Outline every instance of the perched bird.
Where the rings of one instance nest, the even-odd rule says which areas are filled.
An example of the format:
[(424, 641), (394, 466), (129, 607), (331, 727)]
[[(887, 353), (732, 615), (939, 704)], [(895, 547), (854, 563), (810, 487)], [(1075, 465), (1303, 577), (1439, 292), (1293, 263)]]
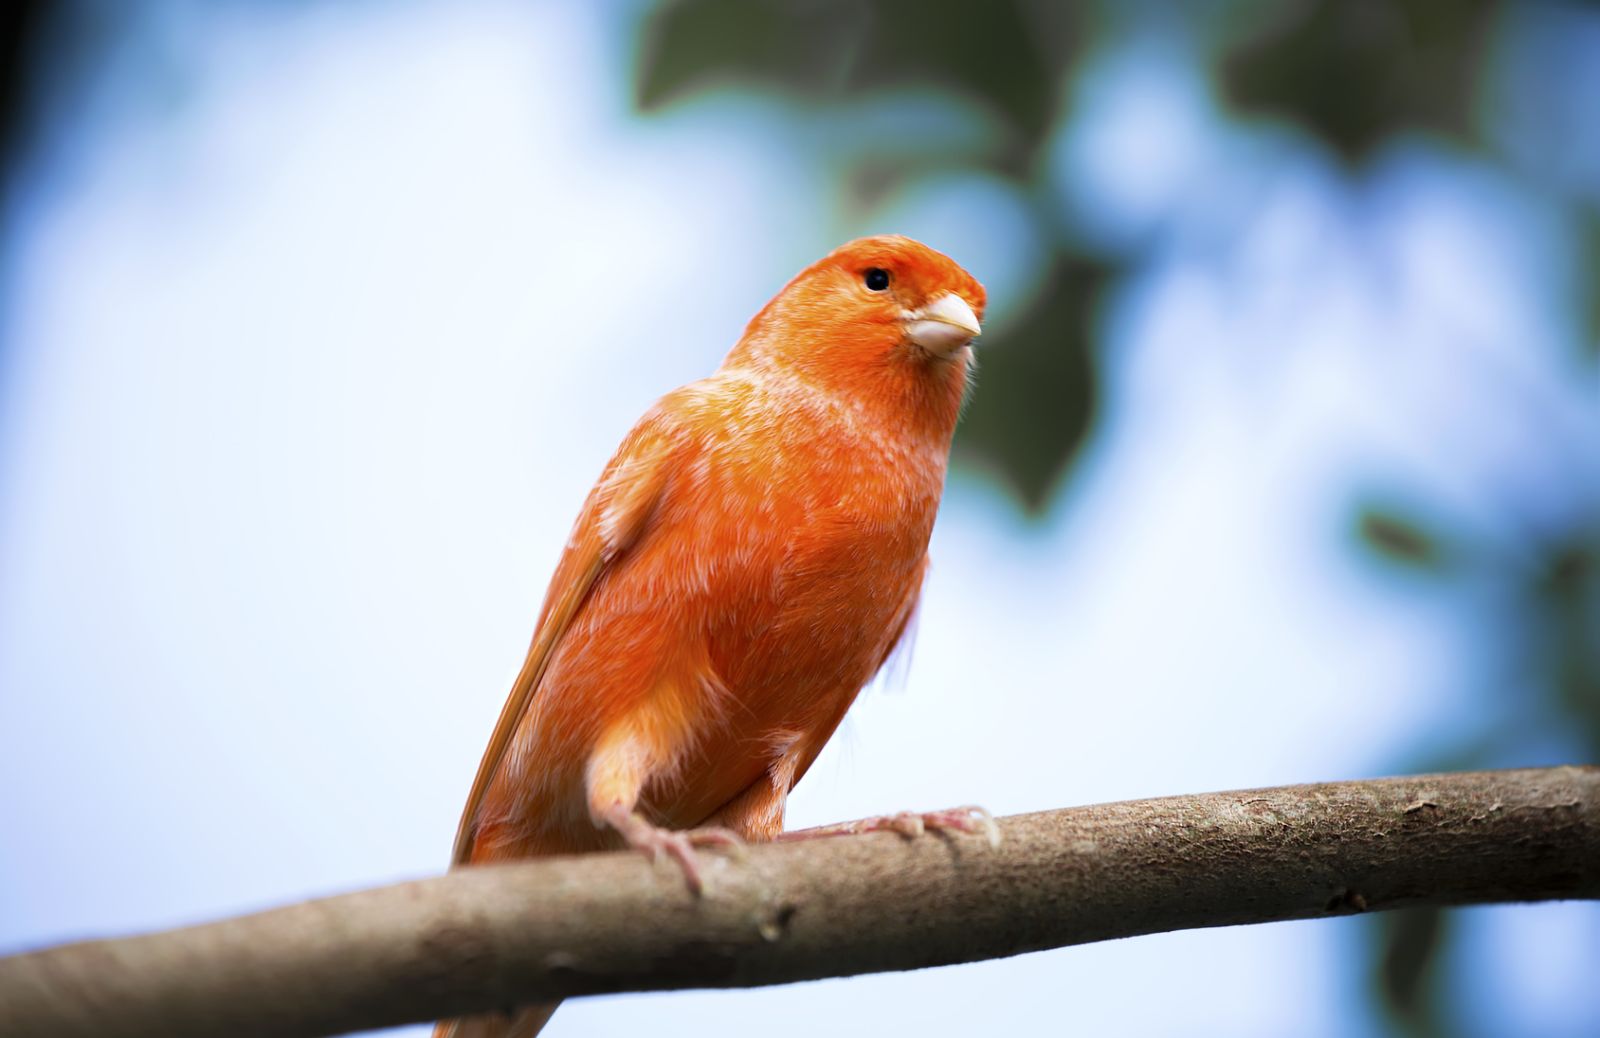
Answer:
[[(801, 272), (756, 315), (715, 374), (663, 396), (627, 435), (584, 504), (549, 587), (529, 651), (492, 734), (461, 819), (452, 862), (462, 865), (627, 846), (675, 860), (695, 892), (702, 883), (696, 845), (771, 840), (782, 834), (786, 798), (905, 631), (916, 608), (954, 430), (972, 369), (971, 340), (979, 334), (986, 291), (944, 254), (902, 236), (853, 240)], [(554, 1006), (440, 1024), (435, 1035), (534, 1035)], [(928, 820), (959, 826), (948, 812)]]

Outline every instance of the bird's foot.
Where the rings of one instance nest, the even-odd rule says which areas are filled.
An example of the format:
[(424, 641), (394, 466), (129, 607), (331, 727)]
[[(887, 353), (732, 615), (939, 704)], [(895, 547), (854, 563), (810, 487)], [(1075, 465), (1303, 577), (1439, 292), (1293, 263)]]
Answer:
[(916, 838), (927, 832), (949, 831), (984, 835), (991, 848), (999, 847), (1000, 834), (992, 815), (983, 807), (967, 806), (929, 812), (901, 812), (781, 834), (779, 840), (797, 840), (880, 831), (893, 831), (909, 838)]
[(643, 853), (653, 862), (664, 854), (679, 865), (691, 894), (698, 896), (705, 890), (700, 859), (696, 852), (697, 848), (721, 848), (742, 852), (743, 840), (730, 829), (714, 827), (691, 830), (673, 830), (657, 827), (638, 815), (631, 813), (624, 818), (607, 820), (619, 832), (630, 847)]

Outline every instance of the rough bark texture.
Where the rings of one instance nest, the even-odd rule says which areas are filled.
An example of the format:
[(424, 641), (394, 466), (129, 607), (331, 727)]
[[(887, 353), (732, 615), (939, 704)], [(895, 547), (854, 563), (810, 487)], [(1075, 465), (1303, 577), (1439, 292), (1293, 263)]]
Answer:
[(323, 1035), (582, 994), (674, 988), (750, 986), (973, 961), (1066, 945), (1179, 929), (1307, 918), (1412, 906), (1600, 897), (1600, 767), (1567, 767), (1324, 784), (1118, 803), (1005, 818), (998, 851), (977, 836), (904, 838), (886, 832), (763, 847), (709, 862), (707, 894), (696, 901), (673, 868), (623, 853), (475, 869), (171, 932), (65, 946), (0, 960), (0, 1034), (82, 1036)]

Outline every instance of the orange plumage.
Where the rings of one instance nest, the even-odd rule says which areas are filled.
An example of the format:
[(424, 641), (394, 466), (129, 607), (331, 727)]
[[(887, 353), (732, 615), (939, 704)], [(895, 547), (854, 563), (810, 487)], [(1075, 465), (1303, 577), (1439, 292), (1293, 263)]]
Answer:
[[(491, 738), (458, 831), (453, 862), (463, 864), (626, 846), (674, 854), (697, 885), (692, 853), (677, 830), (722, 826), (747, 840), (770, 840), (782, 831), (786, 798), (900, 638), (919, 598), (926, 556), (985, 297), (982, 286), (947, 257), (906, 237), (886, 236), (852, 241), (802, 272), (756, 315), (717, 373), (662, 397), (629, 433), (585, 503), (552, 581), (527, 659)], [(533, 1010), (516, 1029), (530, 1034), (549, 1013)]]

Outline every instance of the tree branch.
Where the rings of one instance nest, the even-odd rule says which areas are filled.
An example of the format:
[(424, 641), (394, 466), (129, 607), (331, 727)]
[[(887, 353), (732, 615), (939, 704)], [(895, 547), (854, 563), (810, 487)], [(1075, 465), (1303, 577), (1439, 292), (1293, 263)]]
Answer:
[(1001, 820), (1002, 845), (993, 851), (981, 837), (865, 835), (750, 848), (739, 860), (720, 857), (709, 863), (707, 895), (692, 899), (676, 871), (625, 852), (486, 868), (315, 901), (188, 929), (59, 947), (0, 960), (0, 1034), (81, 1036), (322, 1035), (584, 994), (694, 987), (741, 987), (973, 961), (1068, 945), (1178, 929), (1309, 918), (1412, 906), (1600, 897), (1600, 766), (1456, 774), (1173, 797), (1016, 816)]

